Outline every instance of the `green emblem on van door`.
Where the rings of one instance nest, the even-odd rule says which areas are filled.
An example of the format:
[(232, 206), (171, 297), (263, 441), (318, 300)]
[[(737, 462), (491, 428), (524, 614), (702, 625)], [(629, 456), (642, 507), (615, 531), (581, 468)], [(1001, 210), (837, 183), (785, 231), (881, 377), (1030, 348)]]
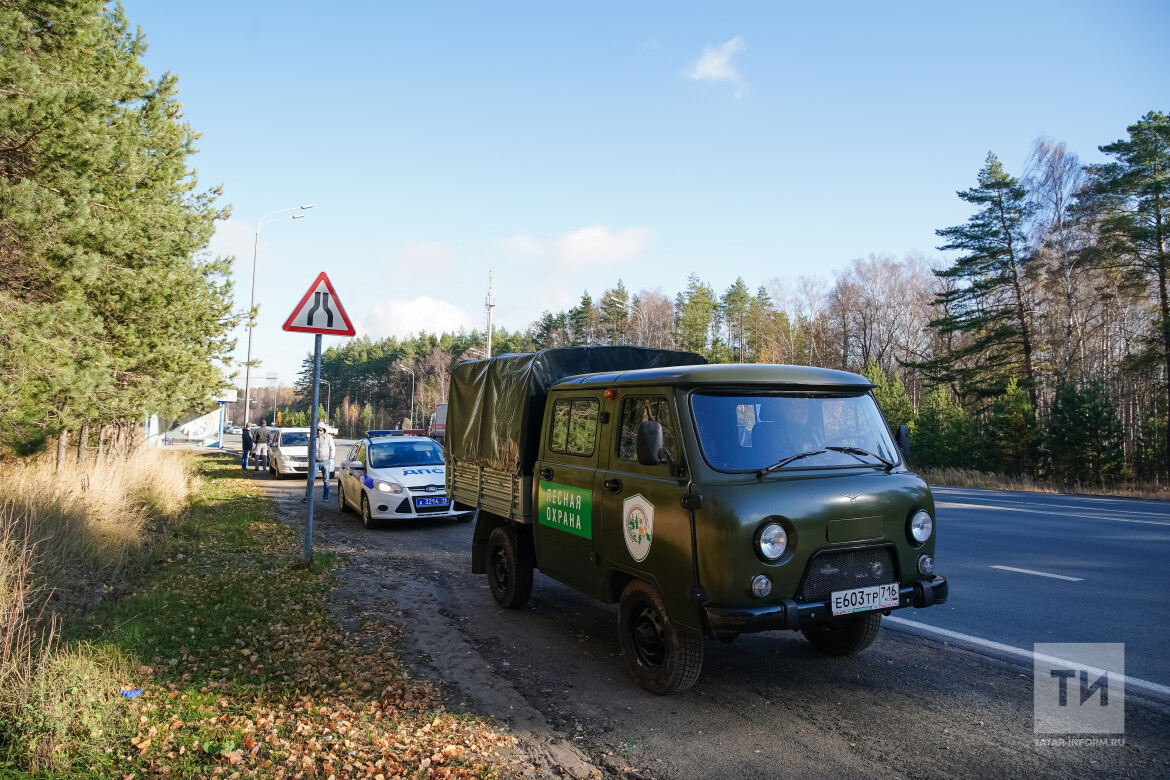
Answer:
[(644, 561), (649, 553), (653, 539), (654, 505), (638, 494), (626, 499), (623, 503), (623, 528), (625, 541), (627, 549), (633, 559), (638, 562)]
[(591, 540), (591, 506), (592, 490), (543, 481), (539, 484), (538, 513), (540, 523)]

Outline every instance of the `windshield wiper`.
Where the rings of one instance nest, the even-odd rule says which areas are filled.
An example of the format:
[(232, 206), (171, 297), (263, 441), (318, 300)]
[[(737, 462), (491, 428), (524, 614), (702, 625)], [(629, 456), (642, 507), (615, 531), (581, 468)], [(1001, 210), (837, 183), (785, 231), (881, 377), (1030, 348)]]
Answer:
[(757, 478), (761, 478), (765, 475), (773, 472), (781, 468), (794, 461), (805, 458), (825, 453), (826, 449), (805, 452), (788, 457), (764, 469), (761, 469), (757, 474)]
[(868, 456), (876, 459), (881, 462), (888, 471), (894, 467), (894, 463), (881, 456), (861, 448), (846, 446), (828, 446), (824, 449), (849, 454), (861, 458), (858, 456)]

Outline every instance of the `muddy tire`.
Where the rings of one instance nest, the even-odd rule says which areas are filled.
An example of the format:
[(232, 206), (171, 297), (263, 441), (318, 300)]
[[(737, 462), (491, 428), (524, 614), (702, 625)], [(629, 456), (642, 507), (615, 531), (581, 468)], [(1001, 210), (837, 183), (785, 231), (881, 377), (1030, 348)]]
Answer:
[(495, 600), (504, 608), (513, 609), (523, 606), (528, 600), (531, 594), (533, 583), (533, 567), (528, 563), (523, 562), (520, 557), (515, 536), (505, 525), (494, 529), (489, 536), (486, 551), (488, 580), (490, 589)]
[(343, 514), (349, 513), (353, 511), (351, 507), (347, 504), (343, 486), (343, 482), (339, 479), (337, 487), (337, 496), (339, 512)]
[(645, 580), (635, 579), (628, 583), (622, 595), (619, 607), (619, 635), (622, 652), (628, 669), (636, 682), (647, 691), (663, 695), (684, 691), (695, 683), (701, 672), (704, 654), (703, 636), (678, 627), (671, 621), (657, 588)]
[(367, 529), (374, 529), (378, 527), (380, 523), (372, 517), (370, 505), (367, 497), (364, 491), (363, 491), (360, 503), (360, 509), (363, 526)]
[(803, 635), (815, 648), (831, 655), (842, 656), (859, 653), (873, 643), (879, 632), (882, 616), (880, 612), (868, 612), (863, 614), (834, 620), (809, 624), (801, 628)]

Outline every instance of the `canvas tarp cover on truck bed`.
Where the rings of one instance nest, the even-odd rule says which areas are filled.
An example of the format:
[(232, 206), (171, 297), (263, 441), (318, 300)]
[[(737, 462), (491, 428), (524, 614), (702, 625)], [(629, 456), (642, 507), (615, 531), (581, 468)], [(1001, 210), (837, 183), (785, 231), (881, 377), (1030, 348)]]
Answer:
[(563, 379), (576, 375), (674, 366), (699, 365), (707, 362), (701, 355), (683, 351), (616, 346), (612, 347), (571, 347), (544, 350), (536, 353), (503, 355), (490, 359), (460, 363), (453, 369), (448, 402), (446, 445), (449, 456), (459, 460), (471, 461), (482, 467), (518, 474), (531, 472), (538, 455), (541, 425), (549, 388)]

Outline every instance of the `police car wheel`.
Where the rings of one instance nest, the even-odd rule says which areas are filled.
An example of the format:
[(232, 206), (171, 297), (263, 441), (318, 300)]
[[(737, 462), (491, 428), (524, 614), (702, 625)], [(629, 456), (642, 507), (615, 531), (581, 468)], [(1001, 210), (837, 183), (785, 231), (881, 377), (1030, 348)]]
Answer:
[(868, 647), (877, 638), (882, 616), (880, 612), (868, 612), (863, 614), (840, 619), (809, 624), (801, 628), (801, 632), (813, 647), (831, 655), (842, 656), (856, 654)]
[(533, 583), (533, 567), (521, 561), (515, 537), (506, 527), (501, 526), (494, 529), (489, 536), (486, 552), (487, 556), (487, 573), (491, 592), (498, 604), (505, 608), (514, 609), (523, 606), (528, 600), (531, 594)]
[(346, 500), (343, 485), (343, 481), (339, 479), (337, 487), (337, 496), (339, 511), (344, 514), (352, 511)]
[(363, 526), (367, 529), (373, 529), (379, 526), (379, 522), (372, 517), (370, 505), (367, 497), (363, 491), (360, 503), (361, 515)]
[(657, 588), (646, 580), (634, 579), (628, 583), (623, 593), (619, 607), (619, 638), (626, 665), (635, 681), (646, 690), (663, 695), (684, 691), (693, 685), (700, 675), (704, 653), (703, 639), (701, 635), (681, 629), (671, 621)]

